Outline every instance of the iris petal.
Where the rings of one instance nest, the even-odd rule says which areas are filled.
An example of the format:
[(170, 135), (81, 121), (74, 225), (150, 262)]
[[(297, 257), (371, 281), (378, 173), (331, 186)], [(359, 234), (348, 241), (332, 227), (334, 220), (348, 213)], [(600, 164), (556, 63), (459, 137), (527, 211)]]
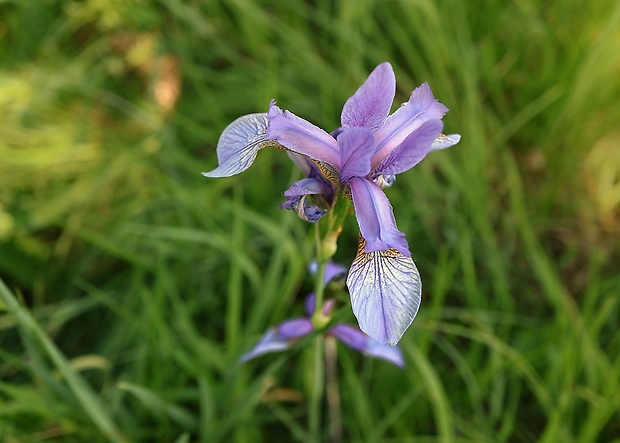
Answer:
[(308, 196), (313, 195), (322, 194), (328, 196), (332, 193), (330, 185), (325, 181), (321, 179), (307, 178), (296, 182), (288, 189), (284, 192), (284, 196), (287, 197), (287, 201), (281, 204), (279, 208), (283, 209), (294, 210), (302, 220), (310, 222), (317, 222), (327, 211), (316, 206), (308, 203)]
[(320, 128), (288, 111), (283, 111), (272, 102), (268, 114), (268, 124), (266, 134), (266, 138), (270, 140), (275, 140), (288, 149), (292, 151), (306, 156), (312, 159), (327, 163), (337, 168), (340, 168), (340, 154), (337, 142), (332, 136)]
[(385, 360), (394, 364), (400, 367), (404, 367), (405, 365), (401, 349), (397, 346), (391, 346), (382, 344), (376, 341), (371, 339), (369, 342), (368, 347), (366, 351), (366, 355)]
[(406, 171), (412, 168), (422, 160), (432, 148), (433, 143), (441, 132), (443, 125), (442, 120), (434, 119), (426, 121), (417, 129), (413, 132), (397, 147), (386, 157), (378, 164), (376, 172), (379, 174), (395, 175)]
[(327, 211), (326, 209), (322, 209), (315, 205), (308, 203), (308, 198), (307, 194), (302, 196), (290, 197), (288, 200), (280, 205), (280, 209), (294, 210), (298, 217), (303, 220), (312, 223), (316, 223), (324, 216)]
[(338, 136), (338, 143), (341, 154), (340, 182), (346, 183), (352, 177), (364, 177), (371, 171), (370, 159), (374, 152), (375, 148), (375, 141), (372, 133), (369, 129), (355, 127), (346, 129)]
[(240, 359), (241, 364), (259, 356), (269, 353), (283, 351), (289, 349), (292, 345), (285, 339), (279, 337), (275, 329), (273, 328), (266, 332), (256, 345), (248, 352), (242, 355)]
[(287, 197), (292, 197), (305, 195), (324, 194), (332, 190), (327, 187), (327, 183), (319, 179), (311, 178), (306, 178), (293, 183), (283, 194)]
[(430, 150), (439, 150), (448, 148), (458, 144), (461, 138), (461, 134), (450, 134), (448, 135), (444, 134), (440, 134), (433, 143)]
[(283, 322), (276, 327), (276, 330), (279, 337), (285, 340), (291, 340), (300, 338), (305, 336), (311, 333), (313, 329), (312, 322), (307, 318), (297, 318), (293, 319), (290, 319)]
[(381, 189), (374, 183), (362, 178), (356, 177), (350, 180), (352, 198), (356, 216), (362, 236), (366, 239), (365, 246), (365, 252), (370, 252), (393, 248), (406, 256), (410, 256), (407, 242), (404, 234), (397, 229), (392, 207), (389, 201)]
[(352, 97), (350, 97), (344, 105), (341, 117), (341, 122), (343, 127), (365, 127), (374, 132), (381, 126), (387, 117), (391, 108), (394, 99), (396, 82), (393, 70), (389, 63), (385, 62), (377, 66)]
[(324, 279), (324, 284), (326, 285), (334, 279), (339, 278), (343, 278), (347, 271), (346, 267), (340, 264), (329, 261), (326, 265)]
[(441, 119), (449, 109), (435, 99), (427, 83), (424, 83), (413, 91), (408, 102), (404, 104), (390, 116), (374, 135), (377, 141), (377, 150), (373, 157), (372, 162), (373, 168), (406, 138), (410, 134), (421, 125), (424, 121), (434, 119)]
[(401, 254), (393, 249), (372, 252), (368, 253), (364, 252), (364, 241), (362, 237), (358, 250), (358, 253), (351, 266), (347, 280), (347, 285), (351, 296), (352, 308), (361, 329), (371, 337), (382, 344), (395, 345), (413, 321), (418, 311), (421, 301), (421, 280), (417, 269), (412, 259)]
[(267, 113), (256, 113), (239, 117), (226, 127), (220, 136), (217, 147), (218, 167), (210, 172), (203, 172), (203, 176), (216, 178), (223, 177), (229, 177), (240, 173), (248, 169), (254, 161), (259, 150), (269, 146), (276, 147), (280, 147), (278, 143), (274, 141), (266, 139), (267, 119)]
[(338, 324), (329, 331), (329, 334), (334, 336), (341, 342), (350, 348), (358, 351), (359, 352), (363, 352), (366, 350), (369, 337), (356, 327), (345, 324)]
[(338, 324), (329, 331), (329, 334), (336, 337), (343, 344), (365, 355), (385, 360), (394, 364), (400, 367), (404, 367), (404, 362), (400, 348), (397, 346), (390, 346), (382, 344), (371, 338), (356, 327), (346, 324)]

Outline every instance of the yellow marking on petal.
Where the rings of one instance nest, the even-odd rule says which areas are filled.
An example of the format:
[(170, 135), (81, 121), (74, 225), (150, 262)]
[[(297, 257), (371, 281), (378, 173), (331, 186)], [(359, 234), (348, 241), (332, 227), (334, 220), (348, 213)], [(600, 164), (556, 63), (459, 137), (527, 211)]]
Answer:
[(373, 338), (384, 344), (395, 345), (412, 322), (416, 315), (421, 302), (421, 282), (419, 274), (413, 260), (392, 248), (365, 253), (366, 240), (360, 235), (357, 254), (351, 266), (347, 280), (347, 284), (351, 296), (352, 308), (361, 329)]

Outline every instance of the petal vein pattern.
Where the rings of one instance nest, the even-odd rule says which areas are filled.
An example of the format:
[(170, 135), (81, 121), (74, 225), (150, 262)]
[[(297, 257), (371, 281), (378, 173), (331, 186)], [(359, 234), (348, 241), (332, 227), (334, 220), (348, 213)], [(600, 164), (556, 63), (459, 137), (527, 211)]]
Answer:
[(352, 308), (361, 329), (371, 337), (383, 344), (394, 345), (398, 342), (417, 314), (421, 301), (421, 280), (417, 269), (412, 259), (401, 254), (394, 249), (376, 251), (368, 253), (364, 252), (365, 240), (361, 239), (357, 255), (351, 267), (347, 280), (347, 285), (351, 296)]
[(219, 139), (217, 147), (218, 167), (210, 172), (202, 172), (204, 176), (213, 178), (228, 177), (241, 173), (248, 169), (252, 164), (256, 158), (258, 151), (266, 147), (281, 147), (278, 143), (272, 140), (267, 140), (265, 136), (267, 127), (267, 113), (256, 113), (243, 116), (238, 118), (225, 128)]

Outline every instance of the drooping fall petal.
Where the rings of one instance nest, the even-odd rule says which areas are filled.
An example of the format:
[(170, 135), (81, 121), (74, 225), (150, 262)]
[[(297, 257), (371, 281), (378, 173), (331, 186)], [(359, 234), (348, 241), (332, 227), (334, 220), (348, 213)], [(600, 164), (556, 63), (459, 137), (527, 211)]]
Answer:
[(391, 346), (380, 343), (370, 337), (357, 328), (347, 324), (338, 324), (331, 329), (328, 334), (336, 337), (340, 342), (353, 349), (365, 355), (385, 360), (394, 364), (400, 367), (404, 367), (404, 362), (400, 348), (396, 346)]
[(413, 321), (418, 311), (421, 301), (421, 280), (417, 269), (412, 259), (393, 249), (364, 252), (364, 240), (361, 238), (357, 256), (351, 266), (347, 280), (353, 310), (361, 330), (382, 344), (395, 345)]
[(267, 140), (265, 136), (267, 127), (267, 113), (255, 113), (240, 117), (235, 120), (225, 128), (220, 137), (217, 146), (218, 167), (211, 171), (202, 173), (204, 176), (216, 178), (233, 176), (246, 170), (251, 166), (255, 159), (259, 150), (269, 146), (278, 147), (278, 143), (271, 140)]
[(242, 364), (249, 360), (268, 353), (283, 351), (288, 349), (293, 345), (294, 340), (305, 336), (312, 332), (313, 328), (311, 321), (306, 318), (294, 318), (283, 322), (274, 328), (269, 329), (262, 337), (256, 345), (248, 352), (241, 356), (240, 361)]
[(352, 198), (356, 216), (362, 237), (366, 239), (365, 246), (365, 252), (371, 252), (393, 248), (406, 256), (410, 256), (407, 241), (404, 234), (397, 229), (392, 207), (389, 201), (381, 189), (374, 183), (368, 180), (356, 177), (350, 180)]

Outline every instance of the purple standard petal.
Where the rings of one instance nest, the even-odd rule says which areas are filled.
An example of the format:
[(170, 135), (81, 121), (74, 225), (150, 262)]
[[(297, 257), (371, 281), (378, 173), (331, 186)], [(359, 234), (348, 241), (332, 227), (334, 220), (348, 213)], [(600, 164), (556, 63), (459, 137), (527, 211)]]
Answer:
[(404, 139), (416, 129), (425, 121), (433, 119), (441, 119), (449, 109), (435, 99), (427, 83), (424, 83), (413, 91), (408, 102), (404, 104), (390, 116), (374, 135), (377, 141), (377, 150), (372, 159), (372, 165), (374, 169), (383, 158), (387, 157), (392, 150), (402, 143)]
[(397, 229), (393, 211), (389, 201), (381, 189), (374, 183), (368, 180), (356, 177), (350, 181), (353, 204), (361, 234), (365, 240), (365, 253), (393, 248), (406, 256), (410, 256), (407, 241), (404, 234)]
[(394, 99), (396, 82), (393, 70), (389, 63), (385, 62), (377, 66), (352, 97), (350, 97), (344, 105), (341, 117), (341, 122), (343, 127), (365, 127), (374, 132), (381, 126), (387, 117), (391, 108)]
[(371, 338), (355, 327), (345, 324), (338, 324), (329, 331), (329, 334), (335, 336), (340, 342), (349, 347), (360, 352), (365, 355), (385, 360), (400, 367), (404, 367), (404, 362), (400, 348), (397, 346), (390, 346), (382, 344)]
[(240, 359), (241, 364), (249, 360), (268, 353), (283, 351), (288, 349), (292, 346), (288, 341), (278, 336), (275, 329), (273, 328), (268, 330), (254, 347), (248, 352), (242, 355)]
[(413, 132), (397, 147), (385, 158), (381, 162), (377, 167), (376, 173), (381, 174), (388, 174), (395, 175), (406, 171), (412, 168), (422, 160), (432, 148), (433, 143), (440, 134), (443, 127), (441, 120), (434, 119), (426, 121), (417, 129)]
[(203, 176), (216, 178), (223, 177), (228, 177), (242, 172), (249, 168), (254, 161), (259, 150), (269, 146), (278, 146), (278, 143), (266, 139), (267, 119), (267, 113), (257, 113), (243, 116), (238, 118), (225, 128), (219, 139), (217, 147), (218, 167), (210, 172), (203, 172)]
[(345, 183), (352, 177), (365, 177), (370, 171), (370, 159), (375, 150), (375, 141), (372, 132), (366, 128), (353, 127), (345, 129), (337, 138), (341, 156), (340, 177), (340, 181)]
[(352, 303), (352, 308), (361, 329), (371, 337), (382, 344), (395, 345), (413, 321), (419, 308), (421, 300), (421, 279), (412, 258), (403, 255), (393, 249), (364, 253), (364, 240), (361, 239), (357, 255), (350, 269), (347, 281)]
[(340, 154), (337, 142), (333, 137), (323, 130), (307, 121), (295, 115), (288, 111), (283, 111), (272, 102), (268, 114), (268, 122), (266, 134), (267, 139), (277, 141), (286, 148), (292, 151), (306, 156), (312, 159), (327, 163), (337, 168), (340, 168)]

